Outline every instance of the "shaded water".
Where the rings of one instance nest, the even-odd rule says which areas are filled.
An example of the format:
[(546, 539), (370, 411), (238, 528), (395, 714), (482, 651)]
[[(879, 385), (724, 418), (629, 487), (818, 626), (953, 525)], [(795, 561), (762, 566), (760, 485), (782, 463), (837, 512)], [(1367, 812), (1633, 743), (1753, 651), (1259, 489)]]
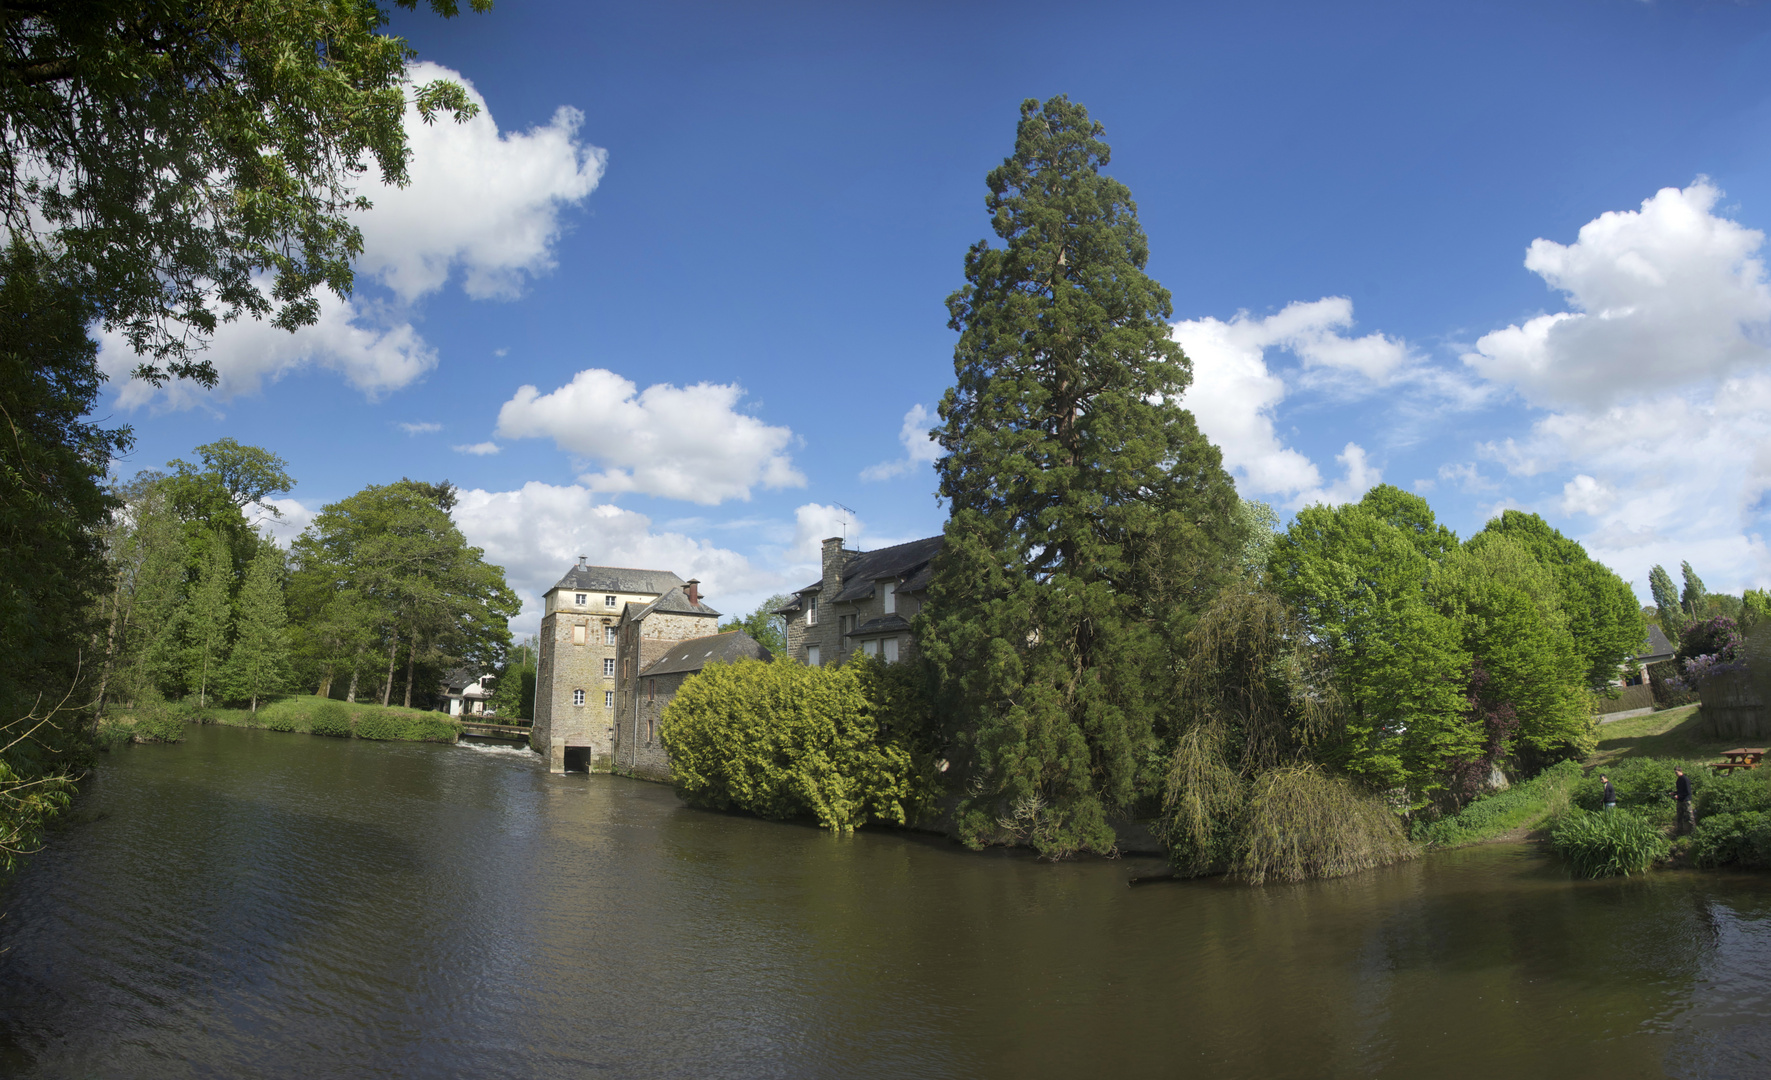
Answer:
[(971, 855), (944, 842), (880, 831), (840, 841), (816, 830), (683, 809), (665, 787), (608, 777), (550, 776), (527, 753), (429, 745), (375, 744), (206, 727), (177, 747), (134, 747), (108, 756), (70, 824), (0, 897), (0, 1076), (267, 1076), (683, 1077), (918, 1076), (1626, 1077), (1771, 1076), (1771, 878), (1668, 873), (1637, 881), (1572, 882), (1529, 849), (1501, 846), (1447, 854), (1342, 881), (1253, 889), (1209, 881), (1127, 887), (1130, 861), (1048, 865), (1006, 853)]

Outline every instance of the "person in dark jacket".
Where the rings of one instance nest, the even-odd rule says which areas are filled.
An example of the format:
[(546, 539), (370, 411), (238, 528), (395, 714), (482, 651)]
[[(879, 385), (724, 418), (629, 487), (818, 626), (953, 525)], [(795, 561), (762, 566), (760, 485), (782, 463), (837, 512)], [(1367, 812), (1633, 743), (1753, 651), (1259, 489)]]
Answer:
[(1607, 775), (1602, 774), (1600, 778), (1603, 784), (1602, 795), (1603, 809), (1608, 812), (1616, 810), (1616, 794), (1613, 786)]
[(1674, 789), (1670, 793), (1675, 799), (1677, 810), (1677, 834), (1682, 835), (1691, 831), (1694, 825), (1692, 814), (1692, 794), (1690, 782), (1683, 769), (1675, 768), (1676, 778)]

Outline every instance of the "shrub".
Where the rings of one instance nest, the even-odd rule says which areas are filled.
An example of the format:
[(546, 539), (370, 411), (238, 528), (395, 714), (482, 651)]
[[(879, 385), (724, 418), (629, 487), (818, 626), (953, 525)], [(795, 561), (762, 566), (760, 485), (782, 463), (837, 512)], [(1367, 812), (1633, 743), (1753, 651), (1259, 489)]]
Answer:
[(1771, 770), (1733, 770), (1729, 775), (1706, 776), (1702, 786), (1694, 796), (1694, 809), (1699, 819), (1718, 814), (1728, 814), (1771, 810)]
[(185, 734), (186, 721), (180, 717), (173, 708), (150, 708), (137, 714), (132, 735), (137, 743), (175, 743), (182, 740)]
[(1716, 813), (1699, 822), (1692, 835), (1691, 852), (1693, 862), (1700, 867), (1715, 867), (1731, 865), (1753, 868), (1771, 867), (1771, 814), (1763, 811), (1747, 811), (1735, 813)]
[(811, 816), (826, 828), (846, 832), (876, 819), (904, 824), (914, 816), (929, 787), (908, 736), (883, 730), (879, 715), (877, 662), (858, 658), (838, 668), (754, 661), (710, 665), (686, 681), (664, 712), (661, 739), (669, 753), (677, 794), (690, 804), (716, 809), (741, 809), (769, 818)]
[(268, 730), (282, 732), (292, 732), (297, 730), (294, 718), (285, 713), (267, 714), (264, 719), (264, 727)]
[(340, 704), (328, 702), (315, 709), (310, 720), (310, 732), (315, 735), (343, 738), (349, 738), (352, 733), (350, 713)]
[(408, 720), (406, 738), (418, 741), (453, 743), (457, 741), (461, 732), (461, 726), (459, 722), (439, 716), (426, 716)]
[(1663, 710), (1697, 702), (1700, 696), (1684, 681), (1681, 665), (1675, 660), (1665, 660), (1649, 665), (1647, 671), (1654, 709)]
[(1455, 814), (1435, 820), (1417, 818), (1410, 828), (1413, 840), (1441, 847), (1451, 847), (1487, 839), (1542, 820), (1552, 812), (1551, 799), (1580, 781), (1583, 773), (1578, 762), (1562, 761), (1530, 779), (1476, 799)]
[(1595, 878), (1644, 872), (1655, 862), (1666, 857), (1670, 843), (1661, 828), (1640, 815), (1621, 810), (1609, 813), (1572, 810), (1557, 823), (1551, 833), (1552, 846), (1579, 876)]
[(1672, 824), (1676, 814), (1676, 805), (1668, 795), (1675, 782), (1674, 766), (1684, 766), (1696, 800), (1710, 780), (1706, 770), (1689, 763), (1657, 758), (1632, 758), (1619, 761), (1603, 770), (1596, 770), (1572, 786), (1571, 799), (1573, 806), (1590, 811), (1602, 810), (1600, 773), (1608, 771), (1618, 798), (1618, 809), (1632, 812), (1658, 824)]
[(1414, 854), (1395, 813), (1378, 797), (1357, 788), (1345, 778), (1332, 776), (1313, 765), (1276, 767), (1260, 775), (1253, 784), (1232, 870), (1252, 884), (1260, 884), (1268, 878), (1289, 882), (1343, 875), (1396, 861)]
[(356, 722), (354, 733), (356, 738), (368, 740), (404, 740), (409, 738), (407, 722), (399, 716), (385, 713), (370, 712), (359, 716)]
[(1689, 626), (1682, 632), (1679, 646), (1674, 659), (1683, 664), (1700, 657), (1711, 656), (1716, 663), (1726, 664), (1736, 660), (1741, 640), (1736, 620), (1725, 616), (1719, 616)]
[(98, 749), (108, 751), (129, 743), (135, 734), (133, 726), (108, 717), (100, 721), (95, 736), (95, 743)]

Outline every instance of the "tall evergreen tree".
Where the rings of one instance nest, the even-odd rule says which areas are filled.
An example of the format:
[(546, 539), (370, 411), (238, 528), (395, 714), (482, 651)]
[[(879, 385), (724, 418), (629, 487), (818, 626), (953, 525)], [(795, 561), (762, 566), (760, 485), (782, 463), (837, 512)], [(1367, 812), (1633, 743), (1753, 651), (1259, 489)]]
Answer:
[(1657, 564), (1652, 568), (1649, 579), (1651, 592), (1655, 601), (1662, 630), (1671, 642), (1676, 643), (1679, 639), (1686, 621), (1680, 603), (1678, 591), (1669, 574), (1662, 566)]
[(986, 203), (1001, 249), (980, 240), (965, 257), (966, 285), (949, 297), (950, 326), (961, 334), (955, 353), (956, 384), (942, 400), (940, 492), (952, 505), (923, 630), (923, 647), (949, 687), (969, 754), (972, 792), (960, 815), (967, 842), (983, 843), (1006, 821), (1048, 857), (1114, 847), (1108, 815), (1156, 789), (1153, 767), (1170, 699), (1172, 646), (1225, 576), (1244, 539), (1236, 494), (1220, 457), (1177, 401), (1191, 380), (1190, 363), (1170, 337), (1171, 295), (1144, 272), (1149, 248), (1128, 189), (1099, 171), (1110, 161), (1101, 126), (1063, 96), (1022, 103), (1014, 153), (989, 174)]
[(197, 690), (200, 707), (206, 707), (209, 695), (218, 678), (226, 655), (232, 620), (230, 593), (233, 577), (232, 559), (225, 539), (219, 531), (213, 531), (202, 553), (199, 574), (179, 618), (185, 643), (185, 680), (187, 687)]
[(241, 588), (237, 606), (236, 639), (223, 674), (222, 684), (232, 698), (249, 698), (254, 714), (261, 698), (286, 688), (290, 675), (290, 650), (286, 627), (287, 620), (283, 596), (283, 559), (280, 550), (267, 539), (261, 542), (260, 551), (249, 566)]
[(1683, 588), (1680, 598), (1680, 604), (1688, 621), (1701, 620), (1705, 615), (1705, 605), (1706, 589), (1701, 579), (1693, 569), (1687, 560), (1681, 563)]

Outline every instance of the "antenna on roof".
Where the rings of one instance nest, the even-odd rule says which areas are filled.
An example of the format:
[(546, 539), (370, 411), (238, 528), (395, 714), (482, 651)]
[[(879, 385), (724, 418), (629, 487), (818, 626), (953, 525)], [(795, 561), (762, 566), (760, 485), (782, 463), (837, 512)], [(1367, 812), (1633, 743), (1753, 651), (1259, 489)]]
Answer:
[[(836, 503), (837, 508), (842, 509), (848, 516), (857, 516), (855, 511), (845, 505), (840, 503)], [(846, 529), (847, 517), (841, 520), (842, 537), (846, 542)]]

